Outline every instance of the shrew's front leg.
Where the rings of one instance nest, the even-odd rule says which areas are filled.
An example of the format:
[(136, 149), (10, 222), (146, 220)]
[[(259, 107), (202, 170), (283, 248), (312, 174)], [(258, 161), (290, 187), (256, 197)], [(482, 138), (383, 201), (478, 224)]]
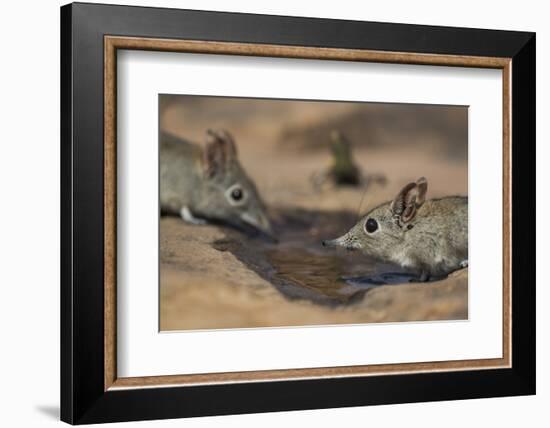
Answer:
[(419, 277), (419, 281), (422, 282), (427, 282), (429, 280), (430, 276), (427, 270), (422, 270)]
[(201, 225), (206, 224), (206, 220), (199, 218), (195, 217), (192, 213), (187, 206), (185, 206), (181, 208), (180, 212), (180, 216), (185, 222), (196, 225)]

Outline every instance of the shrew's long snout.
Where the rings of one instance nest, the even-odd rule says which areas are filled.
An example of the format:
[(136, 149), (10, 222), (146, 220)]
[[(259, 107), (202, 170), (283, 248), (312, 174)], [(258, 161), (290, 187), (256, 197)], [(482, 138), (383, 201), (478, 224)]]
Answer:
[(360, 249), (361, 248), (354, 236), (347, 232), (346, 234), (342, 236), (332, 240), (323, 240), (322, 245), (326, 247), (339, 247), (344, 248), (350, 250)]
[(326, 247), (335, 247), (339, 245), (338, 241), (338, 237), (337, 239), (329, 240), (324, 240), (322, 241), (322, 245)]
[(248, 213), (243, 213), (241, 216), (241, 220), (246, 224), (252, 227), (263, 234), (271, 240), (277, 243), (277, 240), (274, 235), (270, 220), (263, 212), (260, 212), (255, 215), (251, 215)]

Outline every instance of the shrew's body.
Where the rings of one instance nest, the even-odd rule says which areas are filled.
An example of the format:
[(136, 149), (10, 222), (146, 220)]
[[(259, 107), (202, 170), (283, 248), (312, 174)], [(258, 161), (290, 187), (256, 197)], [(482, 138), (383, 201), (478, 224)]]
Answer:
[(381, 205), (372, 210), (344, 235), (332, 241), (325, 241), (323, 245), (340, 246), (350, 249), (356, 249), (382, 261), (393, 263), (419, 274), (421, 280), (442, 276), (467, 265), (468, 255), (468, 197), (454, 196), (437, 199), (425, 200), (427, 181), (422, 178), (415, 183), (410, 183), (402, 189), (394, 200)]
[(252, 180), (248, 176), (238, 161), (236, 146), (231, 135), (225, 131), (209, 131), (207, 143), (205, 147), (183, 140), (169, 134), (162, 134), (160, 138), (160, 194), (161, 210), (166, 213), (180, 215), (185, 221), (193, 223), (203, 223), (207, 221), (219, 222), (232, 225), (236, 227), (250, 226), (270, 236), (271, 230), (265, 207)]

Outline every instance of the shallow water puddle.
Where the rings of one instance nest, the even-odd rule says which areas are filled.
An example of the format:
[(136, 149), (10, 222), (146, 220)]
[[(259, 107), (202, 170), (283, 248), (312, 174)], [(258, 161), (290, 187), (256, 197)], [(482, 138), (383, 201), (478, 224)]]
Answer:
[(349, 284), (356, 287), (369, 288), (373, 288), (384, 285), (398, 285), (406, 283), (415, 282), (419, 280), (418, 276), (403, 272), (389, 272), (385, 273), (375, 274), (371, 276), (347, 277), (343, 279)]
[(354, 295), (357, 290), (353, 287), (348, 287), (342, 278), (342, 274), (345, 270), (344, 266), (345, 262), (340, 258), (332, 256), (328, 256), (318, 255), (300, 248), (285, 248), (273, 250), (266, 252), (267, 259), (273, 267), (272, 276), (275, 279), (286, 281), (298, 286), (306, 288), (326, 297), (343, 303)]
[(339, 254), (332, 251), (315, 251), (307, 248), (291, 247), (287, 246), (270, 250), (265, 253), (267, 260), (272, 267), (269, 278), (272, 282), (287, 283), (284, 292), (291, 297), (303, 297), (304, 293), (293, 289), (292, 285), (306, 289), (318, 296), (312, 295), (311, 300), (328, 304), (349, 304), (361, 299), (367, 291), (373, 288), (385, 285), (393, 285), (407, 283), (414, 279), (413, 275), (402, 273), (384, 273), (386, 266), (375, 263), (358, 254)]
[(279, 244), (270, 244), (254, 239), (244, 241), (228, 236), (227, 240), (217, 241), (214, 245), (219, 251), (230, 251), (249, 268), (274, 285), (282, 294), (291, 299), (305, 299), (320, 304), (332, 306), (345, 305), (360, 301), (367, 292), (374, 288), (387, 285), (407, 284), (416, 278), (412, 275), (401, 272), (395, 272), (395, 267), (380, 264), (359, 253), (325, 248), (320, 245), (322, 239), (340, 234), (356, 220), (349, 213), (295, 212), (290, 215), (286, 214), (278, 229)]

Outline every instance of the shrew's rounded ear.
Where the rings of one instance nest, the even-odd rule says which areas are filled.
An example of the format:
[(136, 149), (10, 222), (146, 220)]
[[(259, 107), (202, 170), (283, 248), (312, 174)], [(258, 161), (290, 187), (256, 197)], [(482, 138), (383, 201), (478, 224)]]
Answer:
[(224, 130), (213, 130), (209, 129), (207, 132), (206, 146), (203, 151), (202, 162), (205, 175), (209, 178), (219, 175), (223, 175), (231, 163), (237, 160), (237, 152), (234, 140), (230, 133)]
[(398, 224), (402, 224), (410, 222), (415, 216), (418, 208), (424, 203), (427, 190), (427, 181), (423, 176), (414, 183), (412, 182), (403, 187), (391, 204), (391, 209), (393, 217), (398, 221)]

